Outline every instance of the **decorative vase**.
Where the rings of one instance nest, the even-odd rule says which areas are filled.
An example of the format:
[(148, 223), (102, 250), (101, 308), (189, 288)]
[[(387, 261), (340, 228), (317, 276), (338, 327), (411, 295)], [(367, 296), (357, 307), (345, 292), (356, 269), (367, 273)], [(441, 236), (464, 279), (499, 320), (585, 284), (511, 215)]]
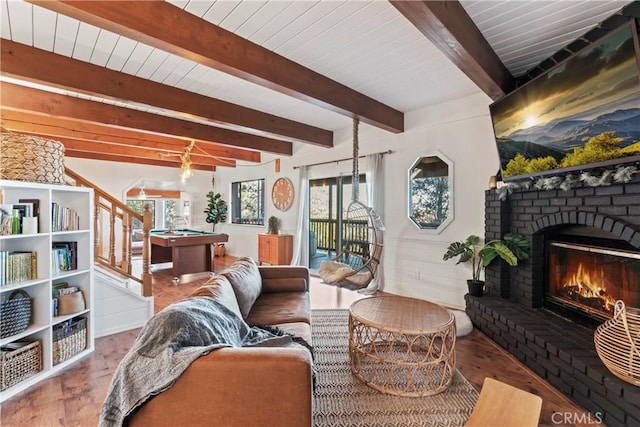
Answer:
[(475, 281), (471, 279), (467, 280), (469, 294), (472, 296), (477, 297), (482, 297), (483, 295), (484, 281)]

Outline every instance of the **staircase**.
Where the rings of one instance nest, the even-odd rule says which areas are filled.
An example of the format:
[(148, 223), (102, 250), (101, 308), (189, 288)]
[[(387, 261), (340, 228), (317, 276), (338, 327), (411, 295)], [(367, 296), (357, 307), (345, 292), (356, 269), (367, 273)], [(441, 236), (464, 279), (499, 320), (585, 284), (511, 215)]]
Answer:
[[(66, 167), (65, 174), (78, 186), (94, 188), (94, 240), (95, 314), (95, 336), (99, 337), (143, 326), (153, 314), (154, 308), (152, 292), (152, 277), (150, 271), (150, 243), (149, 236), (152, 215), (147, 204), (142, 215), (132, 210), (126, 205), (86, 179)], [(134, 220), (138, 220), (142, 225), (142, 259), (132, 259), (132, 237)]]

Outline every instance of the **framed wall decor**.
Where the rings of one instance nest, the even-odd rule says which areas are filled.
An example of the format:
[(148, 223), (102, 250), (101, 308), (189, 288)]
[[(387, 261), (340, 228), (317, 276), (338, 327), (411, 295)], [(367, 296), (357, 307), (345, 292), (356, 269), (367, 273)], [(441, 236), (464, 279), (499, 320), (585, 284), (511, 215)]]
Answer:
[(289, 209), (293, 203), (294, 197), (294, 189), (292, 181), (290, 179), (282, 177), (277, 179), (274, 184), (272, 188), (272, 201), (274, 205), (278, 210), (285, 211)]

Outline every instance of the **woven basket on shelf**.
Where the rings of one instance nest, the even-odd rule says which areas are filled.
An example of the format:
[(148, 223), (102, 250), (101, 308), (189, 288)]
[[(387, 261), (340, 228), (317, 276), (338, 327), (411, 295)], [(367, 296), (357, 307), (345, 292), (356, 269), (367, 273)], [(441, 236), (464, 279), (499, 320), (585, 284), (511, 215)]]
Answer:
[(32, 300), (28, 293), (23, 290), (15, 290), (8, 297), (0, 306), (0, 338), (5, 338), (22, 332), (27, 329), (31, 321), (32, 311)]
[(73, 314), (82, 311), (86, 308), (83, 292), (80, 290), (73, 293), (59, 296), (58, 299), (58, 315), (60, 316)]
[(10, 132), (2, 132), (0, 143), (0, 179), (57, 184), (64, 184), (64, 145), (60, 142), (28, 135), (17, 134)]
[(57, 325), (53, 328), (53, 364), (55, 365), (65, 361), (84, 350), (86, 347), (87, 339), (86, 318), (78, 318), (68, 325), (66, 323)]
[(619, 300), (615, 303), (614, 314), (613, 318), (608, 320), (598, 327), (594, 334), (595, 347), (598, 355), (606, 367), (617, 377), (636, 386), (640, 386), (640, 352), (638, 346), (640, 342), (640, 308), (625, 307), (624, 302)]
[(35, 341), (31, 343), (13, 350), (9, 350), (5, 351), (4, 348), (0, 353), (0, 390), (5, 390), (42, 370), (42, 357), (40, 341)]

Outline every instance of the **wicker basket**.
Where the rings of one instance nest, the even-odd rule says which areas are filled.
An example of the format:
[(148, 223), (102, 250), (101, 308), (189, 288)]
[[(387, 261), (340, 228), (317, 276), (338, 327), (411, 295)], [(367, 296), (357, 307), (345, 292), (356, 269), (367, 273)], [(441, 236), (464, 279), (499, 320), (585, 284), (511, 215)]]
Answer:
[(16, 134), (9, 132), (1, 134), (0, 147), (0, 179), (58, 184), (64, 184), (64, 145), (60, 142), (27, 135)]
[(86, 348), (87, 338), (86, 318), (82, 317), (72, 319), (71, 321), (62, 323), (54, 326), (53, 331), (53, 364), (55, 365), (65, 361), (84, 350)]
[(10, 387), (39, 372), (42, 370), (42, 353), (40, 341), (35, 341), (19, 348), (5, 350), (4, 346), (0, 354), (0, 390), (5, 390)]
[(0, 338), (4, 338), (18, 334), (26, 330), (31, 322), (32, 310), (32, 300), (27, 292), (23, 290), (15, 290), (8, 297), (0, 306)]
[(617, 377), (636, 386), (640, 386), (640, 351), (638, 347), (640, 343), (640, 309), (636, 308), (625, 307), (624, 301), (616, 301), (613, 318), (608, 320), (597, 328), (594, 334), (595, 347), (598, 355), (606, 367)]
[(58, 315), (61, 316), (66, 315), (70, 315), (82, 311), (86, 308), (83, 291), (79, 290), (70, 294), (60, 295), (58, 298)]

